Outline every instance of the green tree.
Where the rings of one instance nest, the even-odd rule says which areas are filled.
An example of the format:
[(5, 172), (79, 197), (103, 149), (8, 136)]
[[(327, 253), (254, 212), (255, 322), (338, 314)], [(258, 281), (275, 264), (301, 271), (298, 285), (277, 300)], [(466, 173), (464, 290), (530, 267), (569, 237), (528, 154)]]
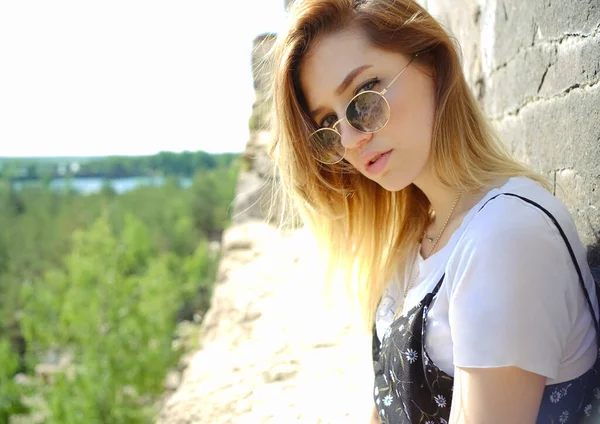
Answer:
[(234, 195), (238, 172), (238, 163), (227, 168), (218, 168), (212, 171), (198, 172), (194, 177), (192, 189), (193, 191), (193, 214), (196, 227), (205, 234), (209, 235), (217, 231), (221, 231), (228, 226), (231, 218), (231, 203)]
[(21, 413), (26, 411), (20, 400), (20, 392), (13, 379), (18, 369), (19, 365), (18, 357), (12, 350), (10, 342), (4, 339), (0, 339), (0, 423), (5, 423), (9, 422), (9, 417), (14, 414)]
[[(166, 178), (163, 186), (144, 186), (120, 195), (106, 189), (96, 194), (82, 195), (72, 190), (57, 190), (40, 184), (19, 186), (0, 180), (0, 287), (0, 339), (10, 343), (10, 357), (17, 359), (18, 371), (35, 380), (34, 367), (53, 351), (73, 354), (73, 365), (54, 377), (50, 384), (32, 388), (35, 400), (42, 397), (53, 412), (48, 422), (141, 422), (150, 415), (148, 406), (153, 396), (162, 391), (160, 375), (176, 360), (177, 352), (168, 351), (177, 320), (190, 319), (198, 312), (201, 316), (208, 309), (217, 260), (205, 238), (217, 236), (228, 225), (238, 166), (235, 154), (211, 155), (204, 152), (168, 154), (160, 156), (175, 173), (190, 164), (196, 175), (192, 187), (179, 183), (179, 173)], [(147, 170), (156, 156), (120, 159), (128, 172), (133, 169)], [(0, 374), (14, 378), (14, 361), (0, 358)], [(98, 172), (105, 172), (110, 164), (101, 158), (90, 162)], [(13, 164), (16, 175), (33, 162), (16, 160)], [(40, 163), (37, 170), (54, 169), (49, 159)], [(13, 392), (5, 385), (0, 393)], [(185, 158), (183, 168), (179, 158)]]
[(117, 239), (106, 217), (100, 218), (87, 230), (75, 231), (73, 250), (65, 259), (65, 270), (53, 270), (46, 273), (44, 281), (26, 285), (23, 293), (26, 299), (22, 328), (34, 361), (44, 351), (55, 348), (72, 353), (74, 361), (43, 393), (51, 412), (48, 423), (147, 423), (152, 414), (149, 401), (162, 392), (162, 382), (167, 369), (176, 363), (177, 355), (171, 348), (176, 315), (182, 303), (182, 285), (173, 270), (176, 260), (171, 254), (152, 258), (147, 228), (137, 219), (128, 215), (122, 237)]

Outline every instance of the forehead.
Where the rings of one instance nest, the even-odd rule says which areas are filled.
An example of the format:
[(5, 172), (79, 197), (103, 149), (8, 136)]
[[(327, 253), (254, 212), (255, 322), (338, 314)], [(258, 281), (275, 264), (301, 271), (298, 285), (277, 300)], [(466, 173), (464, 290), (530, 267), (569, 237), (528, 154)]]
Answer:
[(308, 56), (302, 60), (299, 74), (302, 91), (310, 108), (329, 105), (338, 97), (335, 92), (336, 88), (340, 85), (349, 72), (360, 66), (371, 65), (380, 72), (384, 68), (394, 67), (394, 54), (383, 51), (373, 47), (361, 32), (345, 30), (324, 36), (311, 49)]

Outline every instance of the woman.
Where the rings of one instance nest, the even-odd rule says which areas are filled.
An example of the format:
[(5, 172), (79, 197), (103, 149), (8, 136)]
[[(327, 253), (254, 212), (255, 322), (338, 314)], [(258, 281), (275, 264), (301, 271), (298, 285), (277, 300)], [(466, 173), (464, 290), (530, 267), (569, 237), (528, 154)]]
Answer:
[(271, 151), (288, 200), (296, 207), (326, 253), (331, 273), (340, 272), (364, 312), (366, 327), (373, 330), (374, 412), (384, 423), (571, 423), (598, 413), (593, 396), (600, 397), (598, 347), (598, 297), (585, 252), (568, 209), (550, 192), (546, 179), (512, 158), (499, 142), (464, 80), (455, 45), (439, 24), (413, 0), (298, 0), (291, 10), (287, 29), (278, 37), (273, 53), (274, 142)]

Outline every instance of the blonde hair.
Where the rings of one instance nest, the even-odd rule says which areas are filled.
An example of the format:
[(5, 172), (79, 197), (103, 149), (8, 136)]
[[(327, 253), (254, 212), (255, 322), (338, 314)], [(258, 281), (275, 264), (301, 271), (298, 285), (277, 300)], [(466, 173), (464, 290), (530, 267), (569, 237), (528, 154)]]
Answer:
[(299, 215), (287, 215), (293, 221), (299, 219), (310, 228), (327, 259), (327, 284), (331, 283), (333, 274), (341, 275), (347, 293), (358, 303), (367, 332), (371, 330), (379, 301), (389, 280), (395, 272), (402, 273), (409, 257), (413, 254), (432, 216), (431, 205), (422, 191), (413, 184), (397, 192), (391, 192), (357, 172), (347, 172), (333, 166), (324, 166), (313, 159), (308, 147), (308, 136), (314, 128), (299, 83), (298, 70), (302, 61), (321, 37), (342, 30), (357, 29), (363, 32), (374, 47), (410, 56), (418, 54), (417, 62), (434, 72), (436, 107), (431, 146), (430, 165), (442, 184), (461, 191), (480, 190), (502, 177), (527, 176), (550, 188), (546, 179), (515, 160), (504, 147), (481, 111), (464, 78), (455, 40), (414, 0), (297, 0), (289, 11), (287, 27), (277, 37), (270, 58), (272, 66), (272, 144), (269, 152), (279, 178), (284, 211), (294, 210)]

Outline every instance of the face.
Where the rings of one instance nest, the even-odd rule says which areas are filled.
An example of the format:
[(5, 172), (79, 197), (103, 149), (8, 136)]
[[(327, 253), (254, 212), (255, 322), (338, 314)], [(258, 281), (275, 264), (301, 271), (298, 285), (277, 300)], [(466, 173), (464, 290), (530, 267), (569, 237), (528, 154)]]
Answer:
[[(418, 179), (426, 168), (430, 151), (435, 106), (433, 78), (414, 60), (384, 95), (390, 106), (390, 117), (386, 126), (378, 132), (367, 134), (357, 131), (345, 119), (336, 126), (342, 137), (342, 143), (346, 148), (345, 160), (365, 176), (390, 191), (401, 190)], [(381, 91), (392, 81), (409, 62), (410, 58), (401, 54), (384, 51), (371, 46), (365, 36), (359, 32), (344, 31), (323, 37), (300, 65), (300, 83), (310, 111), (318, 110), (312, 117), (319, 127), (330, 126), (344, 116), (349, 101), (359, 92), (367, 90)], [(362, 68), (343, 91), (336, 91), (346, 77), (357, 68)], [(381, 153), (387, 153), (371, 165), (366, 163), (369, 157)]]

